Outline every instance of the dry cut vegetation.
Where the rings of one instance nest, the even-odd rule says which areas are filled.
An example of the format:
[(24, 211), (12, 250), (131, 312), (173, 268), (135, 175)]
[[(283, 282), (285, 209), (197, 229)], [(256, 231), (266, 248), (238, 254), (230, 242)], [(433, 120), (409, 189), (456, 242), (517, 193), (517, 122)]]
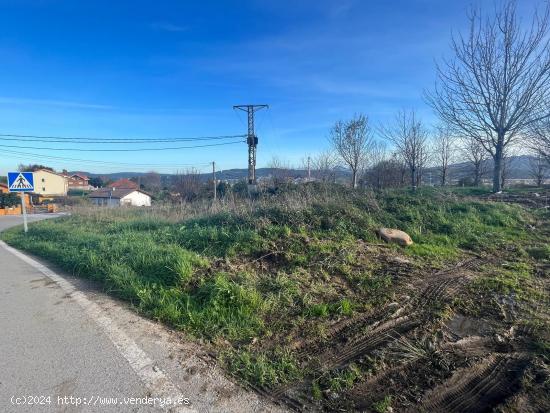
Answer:
[[(486, 411), (498, 406), (501, 411), (549, 411), (548, 273), (550, 262), (550, 215), (549, 210), (445, 192), (423, 190), (413, 194), (402, 190), (376, 193), (353, 191), (337, 186), (310, 184), (282, 189), (250, 201), (234, 202), (203, 210), (196, 205), (179, 208), (83, 210), (65, 218), (33, 224), (26, 238), (18, 228), (1, 235), (8, 243), (48, 259), (71, 273), (97, 280), (110, 293), (129, 301), (139, 312), (202, 340), (228, 372), (263, 395), (297, 410), (356, 411), (422, 410), (429, 411)], [(409, 233), (416, 243), (408, 249), (382, 244), (374, 230), (380, 226), (399, 228)]]

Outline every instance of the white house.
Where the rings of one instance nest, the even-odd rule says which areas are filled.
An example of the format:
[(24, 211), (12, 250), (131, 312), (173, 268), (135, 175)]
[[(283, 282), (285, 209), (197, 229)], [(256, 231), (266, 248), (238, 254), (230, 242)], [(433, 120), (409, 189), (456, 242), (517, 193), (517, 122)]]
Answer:
[(143, 191), (138, 189), (110, 188), (102, 188), (92, 192), (88, 196), (93, 204), (101, 206), (151, 206), (151, 196)]

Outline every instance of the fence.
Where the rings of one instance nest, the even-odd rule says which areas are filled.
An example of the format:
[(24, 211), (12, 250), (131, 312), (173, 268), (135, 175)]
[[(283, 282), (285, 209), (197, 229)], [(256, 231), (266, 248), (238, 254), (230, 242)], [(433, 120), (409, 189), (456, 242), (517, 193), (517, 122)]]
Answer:
[(0, 216), (5, 215), (18, 215), (22, 213), (22, 209), (21, 206), (16, 206), (18, 207), (0, 208)]
[[(58, 208), (56, 204), (49, 204), (42, 206), (27, 206), (27, 212), (32, 214), (33, 213), (54, 213), (58, 211)], [(15, 207), (0, 208), (0, 216), (9, 215), (18, 215), (22, 214), (22, 210), (21, 206), (13, 206)]]

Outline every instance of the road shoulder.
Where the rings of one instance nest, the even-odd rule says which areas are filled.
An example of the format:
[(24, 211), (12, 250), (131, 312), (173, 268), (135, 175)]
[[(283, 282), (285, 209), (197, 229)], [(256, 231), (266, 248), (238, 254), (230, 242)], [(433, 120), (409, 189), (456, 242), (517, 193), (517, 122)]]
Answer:
[(139, 316), (128, 304), (102, 293), (98, 286), (87, 280), (77, 278), (64, 273), (34, 257), (16, 250), (1, 241), (0, 246), (31, 266), (53, 282), (65, 292), (65, 299), (77, 302), (109, 338), (153, 394), (161, 396), (172, 396), (178, 392), (190, 400), (193, 410), (213, 412), (280, 412), (285, 410), (261, 399), (258, 395), (243, 388), (231, 381), (215, 363), (199, 344), (193, 342), (181, 332), (174, 331), (158, 323)]

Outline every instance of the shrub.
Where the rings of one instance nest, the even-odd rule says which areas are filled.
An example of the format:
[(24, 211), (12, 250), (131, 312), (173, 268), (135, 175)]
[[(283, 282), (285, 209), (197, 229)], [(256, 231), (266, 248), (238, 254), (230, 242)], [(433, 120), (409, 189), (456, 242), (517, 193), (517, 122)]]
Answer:
[(15, 193), (0, 193), (0, 208), (8, 208), (12, 207), (17, 206), (21, 203), (20, 197)]

